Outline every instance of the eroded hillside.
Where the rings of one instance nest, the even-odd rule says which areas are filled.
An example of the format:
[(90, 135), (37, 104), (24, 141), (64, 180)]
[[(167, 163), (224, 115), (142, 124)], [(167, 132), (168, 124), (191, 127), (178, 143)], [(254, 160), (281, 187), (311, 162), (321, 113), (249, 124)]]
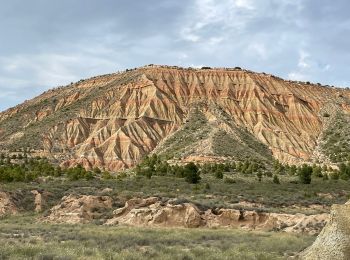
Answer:
[(24, 149), (34, 151), (36, 155), (44, 155), (66, 166), (82, 164), (86, 167), (99, 167), (111, 170), (117, 170), (135, 165), (145, 155), (157, 151), (177, 160), (215, 160), (229, 157), (241, 160), (250, 156), (263, 160), (270, 160), (272, 156), (283, 162), (296, 163), (315, 159), (315, 148), (320, 150), (316, 155), (329, 156), (322, 153), (322, 146), (318, 145), (321, 135), (327, 127), (326, 111), (331, 116), (337, 113), (348, 115), (350, 111), (350, 91), (299, 82), (285, 81), (274, 76), (237, 69), (187, 69), (159, 66), (147, 66), (135, 70), (96, 77), (63, 87), (51, 90), (33, 99), (0, 114), (0, 149), (7, 151), (14, 151)]

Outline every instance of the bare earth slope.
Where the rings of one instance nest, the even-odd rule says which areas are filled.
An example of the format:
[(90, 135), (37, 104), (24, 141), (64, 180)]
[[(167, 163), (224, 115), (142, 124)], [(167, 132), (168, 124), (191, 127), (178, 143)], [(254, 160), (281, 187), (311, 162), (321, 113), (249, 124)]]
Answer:
[(160, 153), (183, 160), (190, 159), (205, 160), (231, 157), (241, 159), (251, 156), (261, 160), (269, 160), (272, 156), (284, 162), (300, 162), (312, 160), (321, 134), (325, 130), (327, 120), (323, 116), (324, 112), (348, 114), (350, 110), (350, 91), (297, 82), (286, 81), (270, 75), (242, 70), (226, 69), (185, 69), (163, 66), (147, 66), (135, 70), (96, 77), (63, 87), (54, 89), (0, 114), (0, 150), (8, 151), (29, 148), (39, 155), (45, 155), (67, 166), (71, 166), (80, 163), (87, 167), (99, 166), (113, 171), (134, 166), (141, 157), (155, 150)]

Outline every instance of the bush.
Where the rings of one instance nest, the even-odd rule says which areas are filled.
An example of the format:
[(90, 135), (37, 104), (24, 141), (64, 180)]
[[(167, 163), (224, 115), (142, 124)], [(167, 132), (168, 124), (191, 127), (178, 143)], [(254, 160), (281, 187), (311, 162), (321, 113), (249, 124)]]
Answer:
[(109, 172), (105, 171), (104, 171), (101, 176), (102, 178), (103, 179), (107, 179), (105, 180), (112, 179), (113, 179), (113, 177)]
[(299, 169), (299, 179), (301, 183), (306, 184), (310, 184), (311, 182), (311, 177), (313, 170), (313, 168), (305, 164)]
[(215, 177), (218, 179), (223, 179), (224, 175), (222, 171), (221, 170), (217, 170), (215, 173)]
[(201, 177), (199, 175), (199, 170), (197, 166), (192, 162), (191, 162), (184, 167), (185, 179), (188, 183), (194, 184), (198, 183), (201, 179)]
[(274, 175), (273, 179), (273, 183), (278, 184), (280, 184), (280, 181), (277, 175)]

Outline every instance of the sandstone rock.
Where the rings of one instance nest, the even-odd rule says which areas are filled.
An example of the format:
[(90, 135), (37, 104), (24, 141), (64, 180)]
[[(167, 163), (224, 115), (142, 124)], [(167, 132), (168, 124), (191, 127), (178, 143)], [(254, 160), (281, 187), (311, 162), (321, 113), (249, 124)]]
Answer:
[(0, 216), (9, 215), (13, 215), (18, 213), (18, 209), (11, 197), (8, 193), (0, 191)]
[(52, 194), (50, 193), (45, 191), (33, 190), (30, 192), (35, 196), (34, 199), (35, 212), (39, 213), (42, 212), (47, 204), (47, 197)]
[(328, 220), (328, 214), (321, 214), (308, 216), (303, 214), (290, 214), (268, 213), (253, 211), (248, 211), (229, 209), (220, 209), (216, 214), (209, 210), (205, 212), (206, 225), (209, 227), (233, 227), (253, 230), (280, 231), (292, 233), (302, 233), (315, 234), (319, 233)]
[(317, 238), (313, 245), (303, 252), (300, 257), (301, 259), (310, 260), (346, 260), (350, 259), (350, 201), (344, 205), (334, 205), (332, 206), (330, 219), (328, 223), (324, 228)]
[(82, 195), (80, 196), (70, 195), (62, 198), (61, 202), (50, 210), (50, 214), (42, 219), (44, 222), (63, 223), (75, 224), (80, 223), (88, 223), (96, 219), (101, 218), (102, 213), (107, 211), (112, 208), (113, 202), (111, 198), (107, 196), (92, 196)]
[(205, 221), (206, 219), (206, 225), (209, 227), (238, 227), (240, 226), (239, 222), (242, 218), (242, 214), (240, 210), (230, 209), (221, 209), (216, 213), (215, 213), (211, 210), (209, 210), (205, 211), (204, 216)]
[(127, 201), (125, 207), (115, 210), (113, 219), (107, 221), (107, 224), (111, 225), (116, 224), (125, 224), (135, 226), (153, 226), (176, 227), (186, 227), (190, 228), (202, 226), (202, 221), (200, 213), (197, 207), (192, 204), (188, 203), (177, 205), (172, 205), (168, 203), (163, 205), (159, 198), (152, 197), (147, 199), (134, 199)]
[(110, 188), (106, 188), (102, 190), (101, 193), (104, 194), (110, 193), (114, 190)]
[(328, 214), (311, 215), (297, 214), (296, 215), (290, 214), (266, 213), (254, 211), (249, 211), (230, 209), (208, 210), (204, 212), (200, 210), (193, 203), (183, 203), (174, 205), (169, 202), (163, 204), (160, 199), (155, 197), (144, 199), (134, 199), (127, 201), (124, 207), (115, 210), (113, 218), (105, 223), (109, 225), (122, 224), (137, 226), (153, 226), (176, 227), (217, 227), (240, 228), (253, 230), (280, 231), (286, 232), (316, 234), (319, 233), (328, 220)]

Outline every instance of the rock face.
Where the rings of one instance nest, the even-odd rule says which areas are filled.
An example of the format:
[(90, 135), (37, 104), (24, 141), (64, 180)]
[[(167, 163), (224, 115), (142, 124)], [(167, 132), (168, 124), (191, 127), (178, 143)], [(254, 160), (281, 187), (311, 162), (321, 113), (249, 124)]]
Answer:
[(101, 218), (103, 212), (107, 210), (112, 208), (112, 199), (107, 196), (88, 196), (84, 195), (80, 196), (70, 195), (62, 198), (61, 203), (53, 207), (50, 211), (49, 215), (43, 219), (44, 222), (63, 223), (75, 224), (80, 223), (88, 223), (96, 219)]
[(45, 207), (47, 203), (47, 198), (50, 194), (48, 192), (36, 190), (32, 190), (31, 192), (34, 196), (34, 203), (35, 209), (34, 207), (35, 212), (39, 213), (42, 212)]
[(209, 210), (203, 212), (198, 207), (191, 203), (174, 204), (170, 201), (165, 203), (158, 198), (153, 197), (145, 199), (134, 199), (127, 201), (124, 207), (117, 209), (113, 212), (114, 216), (105, 223), (108, 225), (122, 224), (134, 226), (151, 226), (174, 227), (186, 227), (190, 228), (201, 227), (221, 227), (238, 228), (289, 232), (315, 234), (319, 233), (326, 223), (328, 219), (328, 214), (312, 215), (308, 216), (301, 214), (292, 215), (290, 214), (264, 213), (253, 211), (243, 211), (232, 209), (221, 209), (217, 211)]
[[(112, 170), (131, 167), (136, 164), (142, 156), (155, 150), (160, 153), (166, 153), (182, 159), (195, 158), (201, 162), (201, 158), (236, 157), (243, 154), (269, 160), (273, 156), (283, 162), (301, 162), (309, 160), (312, 156), (320, 135), (325, 128), (321, 112), (327, 107), (349, 114), (349, 90), (332, 88), (297, 82), (286, 81), (270, 75), (235, 69), (185, 69), (161, 66), (147, 66), (135, 70), (91, 78), (68, 86), (54, 89), (7, 111), (0, 113), (0, 150), (9, 150), (30, 147), (37, 154), (57, 159), (64, 166), (71, 166), (81, 163), (87, 168), (98, 166)], [(226, 140), (227, 146), (222, 146), (222, 140)]]
[(332, 207), (330, 219), (328, 223), (324, 228), (317, 238), (313, 245), (302, 253), (300, 258), (307, 260), (345, 260), (350, 259), (350, 201), (344, 205), (335, 205)]
[(6, 215), (13, 215), (18, 213), (18, 209), (13, 201), (11, 197), (8, 193), (2, 192), (0, 190), (0, 217)]

